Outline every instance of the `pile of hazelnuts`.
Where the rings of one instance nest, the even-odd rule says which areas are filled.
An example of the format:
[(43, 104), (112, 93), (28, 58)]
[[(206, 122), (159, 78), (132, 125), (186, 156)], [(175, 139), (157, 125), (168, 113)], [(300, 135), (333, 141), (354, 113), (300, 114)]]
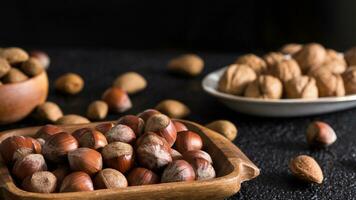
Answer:
[(137, 115), (126, 115), (122, 117), (115, 123), (107, 122), (99, 124), (93, 128), (86, 127), (78, 129), (71, 133), (67, 132), (59, 126), (51, 125), (46, 125), (40, 128), (36, 134), (36, 138), (20, 136), (11, 136), (2, 141), (0, 149), (3, 160), (8, 166), (15, 181), (26, 191), (42, 193), (91, 191), (95, 189), (109, 189), (151, 184), (212, 179), (216, 176), (211, 156), (206, 152), (202, 150), (203, 144), (202, 138), (196, 133), (188, 129), (183, 123), (174, 120), (154, 109), (149, 109)]

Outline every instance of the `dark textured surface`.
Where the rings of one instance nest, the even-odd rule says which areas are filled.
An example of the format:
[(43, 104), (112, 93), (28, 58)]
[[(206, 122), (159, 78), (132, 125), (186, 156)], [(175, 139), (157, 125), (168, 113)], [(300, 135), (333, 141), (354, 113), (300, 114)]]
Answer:
[[(187, 119), (203, 124), (213, 120), (221, 118), (231, 120), (238, 126), (239, 132), (235, 142), (261, 170), (261, 175), (254, 180), (242, 184), (241, 191), (229, 199), (354, 199), (356, 195), (356, 149), (354, 145), (356, 141), (355, 133), (356, 127), (355, 109), (319, 116), (295, 118), (262, 118), (249, 116), (237, 113), (228, 109), (213, 98), (204, 93), (200, 83), (205, 74), (233, 61), (237, 54), (225, 54), (196, 52), (206, 60), (206, 67), (203, 75), (192, 79), (172, 75), (166, 72), (166, 64), (169, 59), (184, 52), (178, 51), (130, 51), (94, 50), (47, 49), (52, 62), (49, 72), (51, 87), (55, 78), (66, 72), (77, 72), (83, 76), (86, 84), (83, 92), (76, 96), (70, 97), (58, 94), (51, 88), (49, 100), (57, 102), (63, 109), (66, 114), (75, 113), (84, 115), (88, 104), (94, 100), (99, 99), (104, 90), (109, 86), (117, 75), (125, 71), (134, 70), (145, 76), (148, 81), (148, 88), (144, 91), (131, 97), (134, 107), (125, 114), (138, 112), (154, 106), (162, 99), (171, 98), (182, 101), (190, 107), (193, 113)], [(297, 154), (305, 154), (312, 155), (320, 164), (323, 170), (325, 178), (323, 185), (307, 184), (299, 181), (292, 177), (288, 169), (288, 161)], [(306, 144), (305, 137), (305, 129), (309, 122), (316, 119), (325, 121), (331, 124), (336, 131), (338, 139), (334, 145), (325, 150), (310, 150)], [(1, 130), (39, 124), (29, 118), (16, 124), (0, 127)], [(110, 115), (107, 119), (116, 119), (121, 115)]]

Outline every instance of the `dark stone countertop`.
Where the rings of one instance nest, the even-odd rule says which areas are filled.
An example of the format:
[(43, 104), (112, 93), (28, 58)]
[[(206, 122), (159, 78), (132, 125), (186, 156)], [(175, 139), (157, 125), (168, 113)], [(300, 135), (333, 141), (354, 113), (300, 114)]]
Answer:
[[(88, 104), (94, 100), (99, 99), (104, 90), (109, 87), (116, 76), (121, 73), (131, 70), (141, 73), (148, 81), (148, 88), (142, 92), (131, 97), (134, 107), (125, 114), (134, 113), (153, 107), (161, 100), (171, 98), (179, 100), (187, 104), (193, 112), (187, 119), (203, 124), (216, 119), (228, 119), (235, 123), (239, 130), (238, 137), (234, 142), (261, 170), (260, 176), (253, 180), (242, 184), (241, 191), (229, 199), (352, 199), (356, 198), (356, 150), (355, 146), (356, 138), (356, 109), (311, 117), (287, 118), (267, 118), (255, 117), (237, 113), (227, 108), (215, 99), (204, 93), (201, 87), (201, 79), (208, 73), (233, 61), (237, 54), (232, 53), (226, 54), (218, 53), (196, 52), (205, 59), (206, 65), (203, 75), (191, 79), (172, 75), (166, 72), (166, 64), (168, 60), (184, 52), (171, 50), (137, 51), (102, 50), (58, 49), (45, 49), (51, 57), (51, 65), (49, 71), (50, 83), (51, 87), (56, 77), (65, 72), (76, 72), (83, 76), (86, 84), (84, 90), (78, 95), (71, 97), (61, 95), (54, 92), (52, 86), (48, 100), (56, 102), (60, 105), (65, 114), (75, 113), (84, 115)], [(299, 181), (292, 177), (288, 169), (288, 162), (294, 155), (305, 154), (312, 155), (319, 163), (323, 170), (325, 178), (322, 185), (307, 184)], [(312, 150), (307, 147), (305, 136), (305, 130), (309, 122), (316, 119), (325, 121), (331, 124), (336, 131), (338, 138), (335, 144), (325, 150)], [(40, 125), (31, 119), (26, 119), (21, 122), (12, 125), (0, 126), (0, 130), (36, 125)], [(121, 115), (109, 115), (108, 119), (116, 119)]]

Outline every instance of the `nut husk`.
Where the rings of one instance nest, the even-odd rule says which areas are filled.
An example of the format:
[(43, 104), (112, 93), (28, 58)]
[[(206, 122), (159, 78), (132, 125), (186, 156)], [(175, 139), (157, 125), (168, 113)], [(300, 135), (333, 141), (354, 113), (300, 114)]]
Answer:
[(16, 83), (25, 81), (29, 79), (29, 77), (27, 76), (22, 72), (16, 68), (11, 68), (9, 72), (3, 77), (2, 81), (5, 83)]
[(13, 65), (24, 62), (29, 59), (29, 56), (27, 52), (20, 48), (16, 47), (8, 47), (10, 48), (5, 48), (0, 51), (0, 57), (4, 58), (5, 59), (12, 65)]
[(346, 94), (356, 94), (356, 66), (350, 66), (345, 72), (342, 76), (344, 81), (345, 88)]
[(293, 175), (300, 179), (308, 182), (312, 182), (316, 183), (321, 184), (323, 180), (323, 173), (319, 165), (312, 157), (305, 155), (301, 155), (292, 159), (289, 164), (289, 167)]
[(300, 50), (301, 50), (303, 46), (300, 44), (292, 43), (288, 43), (290, 44), (287, 44), (281, 47), (280, 51), (284, 54), (287, 54), (292, 55), (296, 53)]
[(69, 115), (65, 115), (57, 120), (55, 123), (56, 124), (62, 125), (67, 124), (86, 124), (91, 122), (86, 118), (82, 116), (73, 114), (67, 114)]
[(318, 68), (318, 69), (311, 71), (309, 74), (315, 78), (319, 93), (320, 98), (321, 97), (336, 96), (344, 96), (345, 94), (345, 89), (343, 80), (341, 76), (342, 75), (334, 74), (331, 71), (326, 68)]
[(318, 98), (318, 89), (316, 85), (316, 82), (314, 78), (309, 76), (299, 76), (288, 81), (285, 85), (285, 89), (287, 98), (298, 98), (313, 99)]
[(325, 48), (321, 45), (316, 43), (311, 43), (303, 46), (301, 50), (294, 54), (293, 57), (298, 63), (303, 73), (307, 73), (312, 67), (316, 67), (320, 66), (325, 62), (326, 56), (326, 52)]
[(192, 54), (185, 54), (171, 60), (168, 64), (168, 69), (173, 72), (182, 73), (180, 74), (191, 76), (195, 76), (199, 75), (202, 71), (204, 67), (204, 61), (198, 55)]
[(269, 68), (269, 73), (274, 76), (278, 78), (283, 82), (286, 82), (296, 77), (301, 76), (302, 73), (298, 64), (294, 59), (287, 59), (289, 60), (284, 60), (274, 65)]
[(244, 93), (246, 97), (258, 98), (267, 99), (279, 99), (282, 97), (283, 87), (282, 83), (279, 79), (269, 75), (261, 75), (253, 82), (248, 85)]
[(244, 54), (246, 55), (239, 56), (234, 63), (239, 64), (243, 64), (247, 65), (257, 73), (255, 74), (262, 74), (267, 71), (267, 65), (265, 61), (261, 58), (253, 54)]
[(63, 93), (73, 95), (78, 93), (83, 89), (84, 85), (84, 81), (80, 75), (73, 73), (67, 73), (63, 75), (56, 79), (55, 84), (55, 88), (59, 91)]
[(133, 94), (138, 92), (141, 91), (146, 88), (147, 84), (147, 82), (143, 76), (135, 72), (127, 72), (123, 74), (122, 74), (116, 78), (113, 84), (114, 87), (118, 87), (124, 90), (129, 94)]
[(219, 91), (227, 93), (236, 95), (240, 95), (244, 93), (245, 89), (249, 83), (253, 82), (256, 78), (257, 77), (255, 72), (247, 65), (235, 64), (229, 65), (220, 79), (218, 85), (218, 89)]
[(238, 131), (235, 125), (231, 122), (227, 120), (217, 120), (215, 121), (208, 123), (210, 124), (204, 125), (208, 128), (217, 132), (221, 134), (227, 138), (231, 141), (232, 141), (236, 138)]
[(108, 108), (109, 110), (107, 103), (103, 101), (98, 100), (93, 102), (88, 106), (87, 112), (87, 116), (89, 119), (96, 120), (101, 120), (105, 119), (108, 113)]
[(49, 122), (53, 122), (52, 123), (56, 121), (63, 116), (63, 113), (59, 106), (56, 103), (47, 101), (47, 102), (44, 103), (40, 105), (36, 108), (36, 113), (39, 119), (43, 121)]
[(171, 99), (167, 99), (160, 102), (155, 108), (155, 109), (164, 114), (165, 114), (171, 118), (183, 118), (190, 114), (190, 110), (186, 105), (179, 101)]
[(38, 59), (32, 57), (27, 60), (28, 61), (23, 62), (21, 66), (21, 70), (27, 75), (31, 77), (35, 76), (43, 72), (44, 70), (44, 68)]
[(7, 60), (2, 58), (0, 58), (0, 78), (4, 76), (5, 75), (10, 71), (11, 67)]

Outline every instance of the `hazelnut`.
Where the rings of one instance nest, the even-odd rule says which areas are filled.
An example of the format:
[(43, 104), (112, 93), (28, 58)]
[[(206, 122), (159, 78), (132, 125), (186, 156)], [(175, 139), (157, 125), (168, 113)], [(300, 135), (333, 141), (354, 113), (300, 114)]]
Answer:
[(314, 146), (328, 146), (332, 144), (336, 141), (337, 137), (334, 130), (325, 122), (317, 121), (310, 124), (309, 125), (307, 129), (307, 141), (309, 145)]
[(36, 139), (41, 146), (41, 147), (45, 144), (45, 140), (42, 138), (36, 138)]
[(103, 164), (102, 159), (102, 157), (100, 153), (92, 149), (82, 147), (69, 152), (68, 153), (68, 158), (70, 169), (73, 171), (82, 171), (90, 175), (92, 175), (98, 172), (102, 169)]
[(132, 146), (129, 144), (121, 142), (114, 142), (107, 145), (103, 148), (101, 152), (103, 157), (104, 163), (109, 167), (117, 170), (121, 172), (122, 173), (124, 173), (128, 171), (133, 167), (134, 163), (134, 152)]
[(232, 141), (236, 138), (238, 131), (235, 125), (231, 122), (227, 120), (218, 120), (214, 121), (209, 123), (210, 124), (204, 125), (208, 128), (221, 134), (227, 138), (231, 141)]
[(44, 126), (43, 126), (37, 131), (36, 136), (36, 137), (41, 138), (45, 140), (48, 140), (49, 137), (58, 133), (63, 132), (65, 132), (63, 131), (65, 130), (60, 127), (54, 125), (48, 124)]
[(14, 161), (14, 154), (17, 150), (21, 148), (30, 149), (31, 153), (32, 153), (33, 148), (33, 144), (31, 140), (25, 137), (21, 136), (11, 136), (2, 141), (0, 145), (0, 152), (2, 157), (5, 162), (5, 163), (9, 164), (10, 162)]
[(345, 88), (346, 94), (356, 94), (356, 66), (350, 66), (345, 72), (342, 76), (344, 81)]
[(127, 126), (131, 128), (137, 136), (139, 136), (143, 133), (144, 127), (144, 121), (140, 118), (134, 115), (126, 115), (118, 119), (117, 124), (122, 124)]
[(30, 137), (27, 139), (31, 140), (32, 144), (32, 148), (34, 153), (40, 154), (42, 151), (42, 146), (40, 142), (36, 139)]
[(289, 167), (293, 175), (298, 178), (305, 181), (310, 182), (321, 184), (323, 180), (323, 173), (319, 165), (312, 157), (305, 155), (301, 155), (292, 159), (289, 164)]
[(160, 181), (158, 176), (152, 171), (151, 170), (139, 167), (140, 168), (135, 168), (129, 173), (127, 177), (129, 185), (132, 186), (145, 185), (156, 184)]
[(65, 177), (62, 182), (60, 189), (60, 192), (72, 192), (89, 191), (93, 191), (94, 189), (93, 183), (89, 175), (84, 172), (73, 172)]
[(87, 131), (84, 131), (82, 135), (77, 139), (80, 147), (87, 147), (93, 149), (100, 149), (107, 145), (108, 143), (106, 137), (100, 132), (95, 130), (91, 130), (91, 129)]
[(120, 113), (124, 112), (128, 110), (132, 107), (132, 104), (130, 99), (125, 91), (119, 88), (108, 88), (104, 93), (102, 97), (102, 100), (106, 102), (108, 104), (109, 108), (111, 111)]
[(256, 74), (262, 74), (267, 71), (267, 65), (265, 61), (261, 58), (253, 54), (244, 54), (246, 55), (239, 56), (235, 62), (233, 63), (243, 65), (248, 65), (250, 68), (254, 70)]
[(16, 83), (25, 81), (29, 79), (29, 77), (27, 76), (22, 72), (16, 68), (11, 68), (9, 72), (4, 76), (2, 80), (4, 84), (5, 83)]
[(164, 138), (153, 132), (147, 132), (140, 137), (138, 139), (136, 142), (136, 146), (140, 146), (142, 144), (155, 143), (169, 147), (169, 145), (167, 141)]
[(282, 61), (286, 58), (285, 57), (282, 53), (276, 52), (271, 52), (263, 56), (263, 58), (267, 65), (267, 68), (271, 68), (269, 67), (273, 66)]
[(283, 82), (286, 82), (294, 78), (301, 76), (302, 73), (298, 64), (294, 59), (287, 59), (289, 60), (284, 60), (274, 65), (269, 68), (269, 73), (274, 76), (278, 78)]
[(42, 148), (43, 148), (42, 153), (45, 158), (50, 161), (58, 163), (59, 162), (65, 161), (67, 156), (67, 153), (74, 150), (78, 148), (78, 143), (76, 139), (70, 134), (65, 132), (61, 132), (51, 136), (48, 139)]
[(240, 65), (234, 64), (229, 66), (221, 77), (218, 84), (218, 90), (222, 92), (236, 95), (240, 95), (243, 94), (245, 89), (249, 83), (254, 81), (257, 77), (255, 72), (247, 65)]
[(23, 157), (23, 158), (16, 161), (12, 169), (12, 174), (16, 177), (22, 180), (28, 176), (29, 176), (36, 172), (41, 171), (45, 171), (47, 170), (47, 166), (45, 161), (42, 155), (40, 154), (30, 154)]
[(65, 94), (68, 94), (73, 95), (78, 93), (83, 89), (84, 85), (84, 81), (80, 75), (73, 73), (66, 73), (55, 80), (55, 88), (59, 91)]
[(162, 113), (167, 115), (172, 118), (183, 118), (190, 114), (190, 110), (186, 105), (179, 101), (170, 99), (166, 99), (168, 100), (161, 101), (155, 108), (157, 110)]
[(174, 160), (182, 160), (183, 158), (182, 154), (177, 151), (178, 150), (172, 149), (171, 148), (171, 153), (170, 153), (173, 161)]
[(20, 48), (14, 47), (8, 47), (10, 48), (5, 48), (0, 51), (0, 57), (1, 57), (5, 59), (12, 65), (24, 62), (29, 59), (29, 54), (28, 56), (27, 52)]
[(181, 153), (183, 153), (187, 151), (195, 150), (199, 150), (202, 148), (203, 144), (203, 142), (200, 136), (196, 133), (192, 131), (183, 131), (178, 133), (177, 135), (177, 139), (175, 143), (175, 149), (176, 149)]
[(47, 101), (47, 102), (44, 103), (36, 107), (36, 113), (39, 119), (43, 120), (41, 121), (51, 122), (53, 123), (63, 116), (63, 113), (61, 109), (56, 103)]
[(353, 47), (349, 49), (345, 52), (344, 56), (346, 61), (348, 65), (349, 66), (356, 65), (356, 47)]
[(95, 176), (94, 181), (95, 189), (108, 189), (123, 188), (128, 186), (128, 183), (125, 176), (120, 172), (114, 169), (107, 168), (97, 172), (99, 173)]
[(56, 190), (59, 191), (61, 185), (63, 180), (70, 172), (70, 170), (68, 166), (66, 165), (60, 165), (53, 171), (52, 172), (55, 177), (56, 177), (57, 181), (57, 186)]
[(191, 181), (195, 180), (196, 177), (195, 174), (194, 170), (191, 165), (187, 162), (183, 160), (175, 160), (167, 166), (164, 170), (161, 178), (161, 182), (163, 183), (172, 182)]
[(30, 57), (27, 61), (23, 62), (21, 66), (21, 70), (27, 75), (31, 77), (35, 76), (43, 72), (44, 71), (44, 67), (41, 65), (40, 61), (36, 58)]
[(115, 124), (110, 122), (106, 123), (104, 123), (98, 124), (96, 127), (95, 125), (95, 130), (96, 130), (104, 134), (106, 134), (110, 129), (114, 127)]
[(91, 128), (85, 127), (83, 128), (77, 129), (74, 131), (73, 131), (71, 135), (78, 141), (79, 141), (82, 136), (87, 132), (91, 132), (92, 130)]
[(91, 122), (86, 118), (82, 116), (73, 114), (68, 114), (63, 116), (57, 120), (56, 120), (55, 124), (61, 125), (74, 124), (86, 124)]
[(183, 158), (188, 162), (193, 162), (195, 158), (196, 159), (203, 159), (207, 161), (211, 164), (213, 163), (211, 156), (206, 152), (201, 150), (191, 150), (193, 151), (188, 151), (183, 154)]
[(30, 54), (31, 57), (36, 58), (38, 59), (42, 67), (44, 67), (46, 69), (49, 67), (50, 63), (50, 59), (49, 57), (45, 52), (36, 50), (35, 51), (31, 51)]
[(341, 76), (342, 75), (334, 74), (329, 70), (325, 68), (319, 68), (315, 70), (314, 70), (309, 74), (314, 77), (316, 81), (316, 84), (318, 88), (319, 94), (320, 97), (337, 96), (344, 96), (345, 94), (345, 89), (343, 80)]
[(279, 50), (284, 54), (288, 54), (292, 55), (296, 53), (300, 50), (302, 49), (303, 45), (294, 43), (290, 43), (285, 45)]
[(170, 118), (163, 114), (156, 114), (149, 118), (146, 124), (145, 128), (145, 132), (152, 132), (156, 133), (161, 136), (167, 141), (170, 146), (172, 146), (176, 140), (177, 134), (176, 130), (174, 126), (174, 125), (170, 119)]
[[(327, 49), (326, 52), (326, 58), (324, 62), (320, 67), (326, 68), (335, 74), (341, 74), (346, 70), (347, 66), (346, 62), (342, 54), (339, 53), (334, 50), (330, 49)], [(314, 70), (313, 68), (309, 70)]]
[(47, 171), (39, 171), (41, 172), (36, 172), (33, 174), (24, 179), (23, 183), (22, 184), (22, 188), (27, 191), (31, 192), (44, 193), (51, 193), (55, 191), (57, 184), (57, 180), (56, 176), (52, 173)]
[(105, 134), (106, 137), (109, 143), (116, 142), (132, 143), (136, 140), (136, 136), (132, 129), (129, 126), (121, 124), (117, 124), (119, 125), (116, 125)]
[(23, 158), (28, 155), (31, 154), (38, 153), (33, 151), (35, 150), (31, 148), (22, 147), (20, 148), (15, 150), (15, 152), (13, 154), (12, 160), (15, 162), (22, 159)]
[(307, 72), (313, 67), (321, 66), (324, 62), (326, 58), (326, 52), (325, 48), (321, 45), (316, 43), (311, 43), (303, 46), (301, 50), (294, 54), (293, 57), (298, 63), (302, 71), (302, 72), (306, 73)]
[(148, 118), (149, 118), (154, 115), (157, 114), (161, 114), (160, 112), (154, 109), (148, 109), (142, 112), (137, 115), (139, 118), (143, 119), (145, 123), (147, 122)]
[(7, 74), (9, 72), (11, 68), (10, 64), (8, 63), (6, 59), (0, 58), (0, 78)]
[(245, 91), (245, 96), (248, 97), (266, 99), (279, 99), (282, 97), (283, 87), (282, 83), (279, 79), (269, 75), (261, 75), (253, 82), (249, 83)]
[(196, 180), (207, 180), (215, 178), (216, 174), (215, 170), (211, 164), (207, 160), (199, 158), (197, 158), (190, 162), (194, 170), (196, 176)]
[(176, 129), (177, 133), (183, 131), (187, 131), (188, 129), (184, 124), (178, 121), (174, 120), (172, 120), (172, 122), (174, 125)]
[(198, 55), (192, 54), (185, 54), (171, 60), (168, 64), (168, 69), (173, 72), (180, 73), (184, 75), (191, 76), (195, 76), (199, 75), (202, 71), (204, 67), (204, 61)]
[(114, 87), (116, 87), (120, 88), (124, 90), (129, 94), (133, 94), (138, 92), (141, 91), (146, 88), (147, 84), (147, 83), (144, 77), (139, 74), (135, 72), (127, 72), (123, 74), (122, 74), (116, 78), (113, 84)]
[(305, 76), (300, 76), (292, 79), (287, 82), (286, 82), (285, 86), (286, 94), (287, 98), (297, 98), (314, 99), (318, 98), (318, 88), (317, 88), (315, 79), (313, 77)]
[(89, 119), (96, 120), (101, 120), (105, 119), (108, 113), (108, 106), (106, 102), (104, 101), (93, 101), (88, 107), (87, 112), (87, 116)]

